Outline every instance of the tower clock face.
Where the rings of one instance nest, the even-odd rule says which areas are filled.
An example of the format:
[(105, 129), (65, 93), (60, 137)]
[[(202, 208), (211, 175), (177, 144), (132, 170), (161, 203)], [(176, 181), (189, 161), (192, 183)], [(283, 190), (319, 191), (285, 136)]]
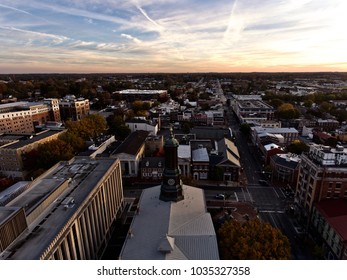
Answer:
[(171, 178), (172, 179), (170, 179), (167, 181), (169, 185), (174, 185), (175, 184), (175, 180)]

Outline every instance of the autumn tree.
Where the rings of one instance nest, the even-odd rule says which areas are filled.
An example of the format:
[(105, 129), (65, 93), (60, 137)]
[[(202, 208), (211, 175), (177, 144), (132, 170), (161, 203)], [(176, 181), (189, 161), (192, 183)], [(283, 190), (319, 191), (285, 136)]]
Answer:
[(284, 104), (284, 103), (281, 99), (277, 98), (276, 98), (274, 99), (273, 99), (269, 101), (270, 105), (274, 107), (275, 108), (277, 108)]
[(47, 169), (51, 167), (55, 164), (62, 160), (69, 160), (74, 156), (73, 149), (69, 144), (59, 139), (57, 139), (40, 145), (37, 150), (37, 160), (36, 164), (38, 168), (40, 168)]
[(279, 118), (287, 119), (291, 119), (299, 117), (300, 114), (296, 108), (290, 103), (283, 103), (283, 104), (279, 106), (277, 110), (277, 114)]
[(66, 121), (65, 125), (68, 130), (72, 133), (78, 135), (84, 140), (88, 140), (97, 136), (106, 131), (107, 127), (107, 125), (106, 121), (102, 116), (95, 114), (91, 114), (81, 120), (77, 121)]
[(331, 111), (333, 109), (333, 105), (330, 103), (326, 101), (324, 101), (319, 105), (319, 109), (323, 112), (326, 112), (327, 113)]
[(228, 260), (282, 260), (289, 259), (291, 254), (290, 251), (290, 244), (288, 238), (282, 234), (280, 230), (271, 226), (269, 223), (265, 223), (255, 219), (256, 220), (251, 220), (241, 223), (242, 222), (233, 221), (225, 222), (220, 228), (218, 232), (219, 240), (219, 248), (221, 259)]
[(82, 137), (81, 137), (77, 134), (70, 132), (72, 131), (68, 131), (59, 136), (59, 139), (69, 144), (73, 149), (75, 153), (83, 151), (86, 147), (86, 144)]
[(287, 151), (298, 155), (302, 154), (304, 152), (308, 152), (310, 147), (303, 142), (299, 140), (295, 140), (288, 146), (287, 147)]

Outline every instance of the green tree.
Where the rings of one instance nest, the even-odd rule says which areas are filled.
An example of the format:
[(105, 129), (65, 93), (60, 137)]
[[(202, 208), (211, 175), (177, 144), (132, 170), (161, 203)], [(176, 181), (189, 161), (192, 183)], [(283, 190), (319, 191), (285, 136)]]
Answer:
[(280, 230), (271, 226), (269, 223), (264, 223), (256, 219), (255, 220), (251, 220), (241, 223), (242, 222), (233, 221), (225, 222), (220, 228), (218, 232), (219, 240), (219, 248), (221, 259), (228, 260), (285, 260), (290, 258), (290, 244), (288, 238), (282, 234)]
[(120, 140), (124, 140), (131, 132), (130, 128), (127, 126), (126, 126), (122, 116), (117, 115), (113, 115), (107, 118), (108, 127), (109, 127), (108, 133), (112, 135), (115, 135), (116, 138)]

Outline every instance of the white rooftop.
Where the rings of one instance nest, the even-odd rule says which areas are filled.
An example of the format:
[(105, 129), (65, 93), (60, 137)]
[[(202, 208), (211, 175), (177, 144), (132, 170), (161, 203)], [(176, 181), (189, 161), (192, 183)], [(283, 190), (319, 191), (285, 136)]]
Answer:
[(298, 131), (294, 128), (292, 127), (288, 128), (284, 127), (280, 128), (276, 128), (270, 127), (271, 128), (258, 126), (253, 128), (258, 134), (265, 133), (275, 134), (288, 133), (298, 133)]
[(134, 218), (129, 231), (128, 237), (124, 244), (119, 259), (128, 260), (198, 260), (219, 259), (218, 246), (215, 232), (210, 214), (206, 212), (206, 208), (203, 190), (185, 185), (183, 186), (184, 200), (177, 202), (166, 202), (159, 200), (160, 191), (161, 185), (151, 188), (145, 189), (142, 194), (139, 203), (139, 209), (138, 213)]
[(301, 157), (295, 154), (289, 153), (285, 154), (277, 154), (278, 157), (285, 159), (289, 161), (299, 162), (301, 161)]
[(267, 152), (268, 151), (272, 149), (277, 148), (281, 149), (282, 148), (278, 145), (274, 143), (271, 143), (266, 145), (265, 144), (264, 148)]

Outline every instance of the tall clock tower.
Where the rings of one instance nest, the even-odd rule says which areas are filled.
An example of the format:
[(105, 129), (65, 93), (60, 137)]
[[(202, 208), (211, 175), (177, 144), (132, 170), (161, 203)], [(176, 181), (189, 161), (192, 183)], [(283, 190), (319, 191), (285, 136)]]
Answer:
[(172, 201), (177, 202), (183, 200), (184, 198), (182, 186), (182, 182), (180, 176), (180, 171), (178, 165), (178, 159), (177, 152), (179, 144), (177, 140), (174, 138), (172, 128), (170, 128), (170, 136), (166, 139), (164, 144), (165, 160), (165, 166), (163, 174), (163, 181), (161, 187), (160, 200), (165, 201)]

